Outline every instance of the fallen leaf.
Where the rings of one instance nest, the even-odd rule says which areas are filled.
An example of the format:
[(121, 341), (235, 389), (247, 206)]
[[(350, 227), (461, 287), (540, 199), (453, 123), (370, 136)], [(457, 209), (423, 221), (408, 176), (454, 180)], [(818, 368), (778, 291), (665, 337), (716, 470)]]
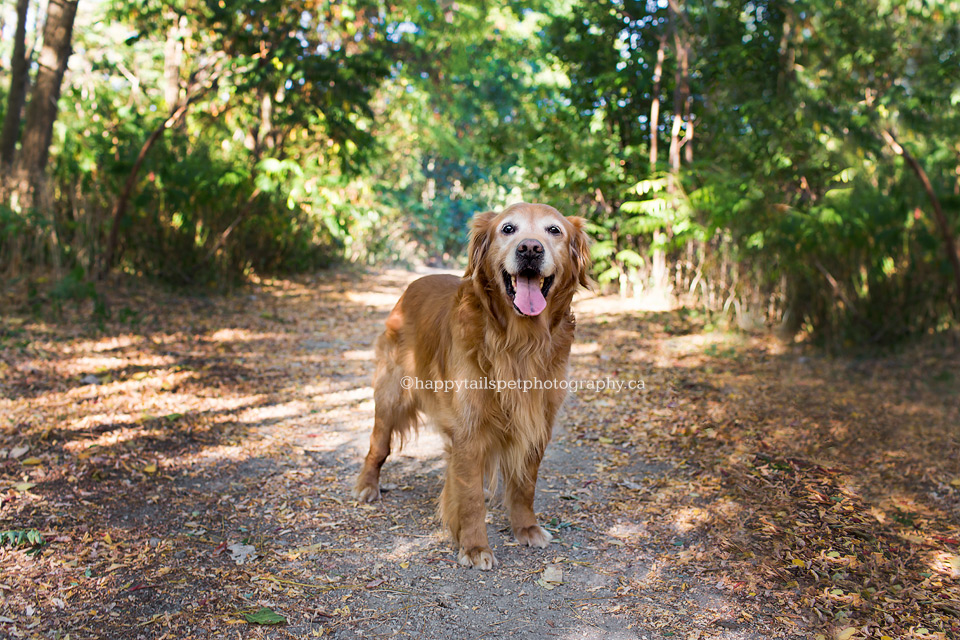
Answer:
[(156, 463), (152, 463), (144, 467), (143, 471), (147, 474), (153, 474), (157, 472), (158, 468)]
[(231, 559), (238, 565), (242, 565), (249, 561), (256, 559), (257, 555), (255, 551), (255, 547), (251, 545), (246, 545), (239, 543), (235, 543), (227, 547), (231, 554)]
[(549, 582), (562, 583), (563, 581), (563, 576), (562, 569), (555, 565), (548, 565), (543, 572), (543, 579)]
[(278, 614), (266, 607), (261, 607), (259, 610), (253, 613), (245, 613), (243, 614), (246, 621), (252, 624), (269, 625), (284, 624), (288, 621), (284, 617)]
[(555, 565), (548, 565), (537, 582), (540, 586), (548, 590), (551, 590), (563, 582), (563, 573), (561, 568)]
[(848, 640), (856, 634), (857, 630), (855, 627), (847, 627), (839, 632), (836, 637), (836, 640)]
[(8, 455), (9, 458), (17, 459), (26, 453), (30, 449), (29, 445), (21, 445), (11, 449)]
[(22, 465), (33, 466), (40, 465), (42, 462), (41, 458), (31, 456), (21, 461)]
[(946, 574), (953, 579), (960, 578), (960, 556), (954, 554), (943, 552), (939, 552), (935, 559), (934, 568), (939, 572)]

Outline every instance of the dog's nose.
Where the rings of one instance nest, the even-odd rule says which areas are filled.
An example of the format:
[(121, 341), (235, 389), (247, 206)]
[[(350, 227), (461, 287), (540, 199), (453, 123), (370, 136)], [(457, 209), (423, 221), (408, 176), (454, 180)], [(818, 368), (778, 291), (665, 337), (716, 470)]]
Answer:
[(521, 241), (516, 250), (517, 256), (527, 260), (537, 259), (541, 257), (544, 250), (543, 245), (539, 241), (532, 239), (526, 239)]

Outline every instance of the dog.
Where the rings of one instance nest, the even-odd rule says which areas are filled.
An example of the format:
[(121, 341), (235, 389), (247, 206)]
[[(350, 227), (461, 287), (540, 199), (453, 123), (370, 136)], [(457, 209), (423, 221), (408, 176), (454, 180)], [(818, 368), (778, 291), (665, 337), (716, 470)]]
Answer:
[(589, 250), (584, 218), (567, 216), (544, 204), (516, 203), (498, 212), (478, 213), (471, 222), (465, 275), (429, 275), (409, 285), (386, 320), (386, 329), (376, 342), (376, 369), (374, 377), (375, 420), (369, 450), (352, 492), (361, 503), (380, 499), (379, 473), (394, 444), (400, 445), (417, 426), (420, 413), (432, 418), (446, 440), (447, 469), (439, 507), (440, 520), (451, 533), (461, 565), (490, 571), (497, 563), (487, 537), (485, 494), (501, 480), (513, 534), (519, 543), (545, 549), (553, 536), (538, 524), (533, 509), (538, 469), (551, 435), (556, 414), (564, 399), (566, 372), (576, 324), (570, 303), (579, 287), (589, 287)]

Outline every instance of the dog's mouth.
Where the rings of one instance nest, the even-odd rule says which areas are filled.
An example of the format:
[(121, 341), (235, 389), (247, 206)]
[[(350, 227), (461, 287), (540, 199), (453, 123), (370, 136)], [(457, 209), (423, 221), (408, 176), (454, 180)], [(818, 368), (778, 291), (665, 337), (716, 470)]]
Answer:
[(517, 311), (525, 316), (538, 316), (546, 307), (546, 298), (554, 281), (555, 275), (544, 276), (534, 269), (523, 269), (513, 276), (505, 270), (502, 271), (502, 276), (507, 293)]

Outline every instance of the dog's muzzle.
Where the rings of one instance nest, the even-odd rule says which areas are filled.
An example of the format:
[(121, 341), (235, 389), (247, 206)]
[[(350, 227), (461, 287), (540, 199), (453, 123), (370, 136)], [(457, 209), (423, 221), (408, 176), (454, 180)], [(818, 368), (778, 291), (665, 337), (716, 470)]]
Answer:
[(544, 247), (539, 241), (532, 239), (525, 239), (520, 242), (516, 249), (516, 261), (518, 270), (516, 274), (511, 274), (506, 271), (503, 272), (504, 283), (508, 294), (512, 301), (516, 310), (526, 316), (538, 316), (546, 307), (546, 297), (554, 279), (554, 275), (542, 276), (542, 268), (544, 260)]

